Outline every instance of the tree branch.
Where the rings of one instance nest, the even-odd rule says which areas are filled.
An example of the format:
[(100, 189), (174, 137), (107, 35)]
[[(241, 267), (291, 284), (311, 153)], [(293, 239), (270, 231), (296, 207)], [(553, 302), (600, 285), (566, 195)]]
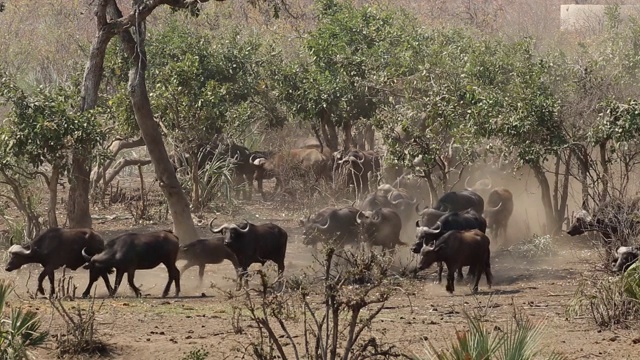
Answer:
[(114, 168), (106, 178), (104, 182), (104, 187), (108, 186), (123, 169), (130, 166), (145, 166), (151, 164), (151, 159), (120, 159), (116, 164)]

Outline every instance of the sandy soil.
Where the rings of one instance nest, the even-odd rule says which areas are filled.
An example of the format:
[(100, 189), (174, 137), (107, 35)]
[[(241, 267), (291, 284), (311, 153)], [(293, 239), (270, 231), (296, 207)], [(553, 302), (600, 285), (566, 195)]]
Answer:
[[(367, 336), (376, 336), (378, 340), (393, 344), (421, 359), (427, 359), (427, 340), (437, 348), (442, 348), (455, 338), (455, 331), (465, 328), (463, 308), (484, 312), (487, 328), (496, 330), (505, 329), (513, 311), (513, 305), (520, 307), (535, 321), (545, 321), (546, 325), (542, 340), (545, 353), (555, 349), (573, 359), (638, 359), (640, 333), (632, 329), (599, 330), (588, 316), (568, 320), (565, 312), (583, 274), (591, 271), (596, 254), (589, 242), (580, 238), (561, 237), (554, 240), (555, 255), (532, 260), (519, 257), (508, 251), (494, 250), (492, 262), (495, 279), (493, 288), (489, 291), (483, 278), (478, 296), (472, 296), (469, 287), (464, 284), (457, 285), (454, 295), (447, 294), (443, 285), (434, 284), (436, 268), (432, 267), (421, 279), (404, 281), (401, 291), (389, 301)], [(241, 359), (245, 350), (256, 333), (255, 326), (244, 316), (240, 324), (245, 330), (244, 334), (235, 334), (232, 325), (232, 304), (222, 291), (213, 289), (210, 285), (229, 290), (234, 287), (234, 272), (230, 263), (207, 266), (204, 283), (199, 287), (196, 267), (182, 274), (182, 292), (179, 298), (159, 298), (168, 277), (164, 265), (152, 270), (137, 271), (135, 281), (143, 290), (144, 297), (137, 300), (124, 281), (116, 299), (105, 299), (106, 291), (102, 282), (98, 282), (96, 306), (100, 307), (97, 327), (101, 338), (111, 346), (111, 358), (143, 360), (181, 359), (185, 353), (201, 346), (211, 351), (210, 359)], [(232, 217), (219, 215), (217, 222), (245, 219), (255, 222), (273, 221), (284, 227), (290, 234), (285, 274), (299, 274), (313, 263), (312, 251), (304, 246), (296, 222), (307, 212), (288, 208), (275, 203), (264, 203), (255, 197), (254, 201), (243, 203), (243, 210)], [(28, 293), (36, 290), (35, 278), (41, 268), (37, 265), (25, 267), (16, 272), (0, 272), (0, 277), (15, 280), (17, 292), (12, 296), (11, 305), (21, 305), (40, 312), (46, 328), (54, 334), (63, 331), (63, 322), (53, 312), (47, 299), (30, 299)], [(96, 221), (95, 229), (107, 239), (125, 230), (144, 230), (170, 228), (170, 222), (142, 227), (134, 225), (131, 220)], [(44, 347), (35, 351), (36, 359), (55, 359), (55, 344), (51, 339)], [(86, 285), (88, 274), (82, 270), (71, 274), (80, 294)], [(510, 231), (511, 243), (521, 238), (524, 230), (516, 221)], [(77, 300), (64, 303), (71, 309), (88, 307), (92, 300)], [(405, 263), (415, 260), (406, 246), (397, 253), (400, 260)], [(301, 334), (300, 323), (294, 321), (289, 325), (295, 337)], [(95, 210), (97, 216), (113, 214), (116, 209)], [(258, 287), (258, 280), (253, 278), (251, 287)], [(204, 215), (204, 222), (214, 215)], [(203, 225), (202, 236), (208, 234)]]

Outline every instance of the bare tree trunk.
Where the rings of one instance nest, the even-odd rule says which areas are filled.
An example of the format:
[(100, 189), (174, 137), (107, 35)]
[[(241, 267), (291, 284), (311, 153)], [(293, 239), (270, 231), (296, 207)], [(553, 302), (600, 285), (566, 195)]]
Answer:
[(541, 199), (545, 210), (546, 220), (546, 230), (548, 233), (555, 234), (559, 231), (561, 227), (556, 224), (556, 219), (552, 203), (550, 185), (543, 168), (540, 164), (532, 164), (531, 167), (538, 182), (541, 189)]
[(338, 151), (338, 137), (336, 127), (334, 123), (331, 119), (331, 115), (328, 110), (324, 109), (320, 112), (321, 120), (321, 126), (323, 134), (325, 137), (325, 141), (328, 148), (333, 152)]
[[(71, 158), (71, 170), (69, 176), (69, 191), (67, 205), (67, 214), (69, 228), (92, 228), (89, 197), (91, 171), (90, 162), (93, 149), (88, 146), (83, 146), (73, 150)], [(88, 61), (85, 70), (81, 95), (80, 111), (82, 112), (94, 109), (97, 103), (100, 84), (102, 79), (104, 59), (108, 44), (114, 35), (107, 23), (106, 13), (108, 0), (100, 0), (95, 8), (96, 23), (98, 32), (92, 44)]]
[(572, 151), (567, 151), (565, 163), (564, 177), (562, 187), (560, 198), (560, 203), (556, 215), (556, 219), (558, 222), (558, 224), (562, 224), (564, 220), (564, 214), (566, 213), (569, 193), (569, 189), (570, 173), (572, 158)]
[(375, 131), (373, 127), (370, 122), (366, 125), (365, 124), (364, 132), (364, 136), (366, 145), (368, 150), (375, 150)]
[(355, 146), (356, 146), (353, 140), (352, 127), (351, 123), (349, 120), (345, 120), (343, 124), (343, 150), (347, 151), (351, 148)]
[(609, 184), (610, 174), (607, 153), (607, 142), (606, 140), (599, 143), (600, 159), (601, 165), (603, 173), (602, 180), (602, 191), (600, 201), (601, 203), (607, 200), (609, 196)]
[(192, 192), (192, 196), (191, 203), (194, 210), (200, 209), (200, 198), (199, 175), (199, 159), (197, 154), (191, 154), (192, 161), (191, 162)]
[(49, 200), (48, 209), (48, 227), (58, 227), (58, 224), (56, 210), (57, 205), (58, 185), (60, 173), (60, 168), (58, 164), (52, 164), (52, 168), (51, 173), (48, 180)]
[[(180, 185), (164, 144), (158, 123), (154, 119), (146, 85), (146, 69), (147, 65), (145, 45), (146, 29), (145, 20), (136, 23), (133, 29), (135, 37), (128, 31), (120, 32), (125, 50), (132, 60), (133, 65), (129, 74), (129, 92), (137, 122), (151, 158), (161, 188), (168, 202), (174, 225), (174, 231), (181, 242), (191, 242), (199, 237), (193, 221), (188, 200)], [(141, 6), (141, 0), (134, 0), (134, 6)], [(196, 162), (197, 158), (192, 160)]]

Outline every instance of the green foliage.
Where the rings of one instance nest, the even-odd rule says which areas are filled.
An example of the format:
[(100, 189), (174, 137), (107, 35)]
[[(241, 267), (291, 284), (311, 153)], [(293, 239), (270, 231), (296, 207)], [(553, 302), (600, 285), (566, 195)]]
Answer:
[(3, 279), (0, 283), (0, 314), (3, 318), (0, 321), (0, 358), (10, 360), (21, 360), (29, 358), (28, 349), (42, 345), (48, 336), (48, 333), (40, 330), (41, 326), (41, 322), (37, 313), (29, 310), (25, 311), (19, 308), (12, 308), (10, 314), (10, 318), (5, 318), (8, 296), (13, 291), (13, 287)]
[(211, 141), (213, 135), (228, 132), (237, 135), (241, 134), (252, 121), (259, 120), (261, 112), (258, 105), (251, 100), (259, 93), (260, 54), (261, 44), (257, 37), (242, 38), (239, 28), (233, 28), (214, 37), (209, 36), (185, 26), (176, 13), (165, 29), (158, 33), (151, 34), (148, 45), (150, 98), (159, 118), (171, 133), (169, 134), (180, 147), (190, 145), (198, 147)]
[[(445, 351), (437, 351), (433, 345), (429, 343), (429, 358), (440, 360), (482, 360), (487, 359), (510, 360), (528, 360), (541, 358), (540, 341), (544, 332), (544, 323), (535, 323), (523, 314), (518, 312), (515, 313), (513, 319), (509, 322), (505, 331), (499, 331), (489, 332), (482, 323), (479, 317), (471, 315), (464, 311), (469, 329), (465, 331), (457, 331), (456, 336), (456, 342), (452, 343), (449, 349)], [(565, 359), (565, 357), (554, 352), (544, 358), (551, 360)]]
[(209, 353), (206, 349), (202, 348), (198, 348), (190, 351), (183, 356), (181, 360), (204, 360), (208, 358), (209, 357)]
[(73, 149), (88, 147), (92, 148), (104, 140), (104, 133), (95, 115), (96, 111), (78, 112), (75, 105), (79, 96), (77, 92), (77, 86), (71, 85), (67, 87), (61, 86), (51, 90), (40, 87), (33, 93), (28, 94), (18, 88), (6, 74), (2, 74), (0, 81), (0, 99), (2, 103), (10, 105), (8, 117), (0, 131), (0, 160), (6, 165), (17, 160), (25, 162), (36, 170), (46, 163), (57, 166), (64, 172), (68, 167), (67, 152)]

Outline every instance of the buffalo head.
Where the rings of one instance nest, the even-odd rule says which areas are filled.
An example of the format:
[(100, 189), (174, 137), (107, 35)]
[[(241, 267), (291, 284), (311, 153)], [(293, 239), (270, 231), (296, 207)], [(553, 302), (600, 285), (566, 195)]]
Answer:
[(570, 227), (567, 232), (568, 235), (573, 236), (584, 234), (586, 231), (595, 230), (596, 228), (596, 224), (590, 214), (587, 211), (583, 210), (576, 214), (575, 219), (573, 223)]
[(483, 215), (485, 218), (487, 222), (494, 222), (495, 220), (495, 216), (497, 216), (498, 212), (502, 207), (502, 202), (501, 202), (495, 207), (488, 207), (484, 209)]
[(490, 177), (488, 175), (486, 179), (484, 179), (478, 180), (471, 188), (468, 184), (468, 181), (470, 177), (468, 176), (465, 181), (464, 185), (466, 190), (469, 191), (477, 191), (488, 190), (492, 188), (492, 181)]
[(330, 218), (331, 217), (327, 216), (322, 219), (314, 219), (312, 220), (309, 215), (306, 221), (300, 220), (301, 224), (303, 227), (303, 244), (307, 246), (314, 246), (325, 238), (325, 235), (328, 231), (330, 223)]
[(215, 229), (213, 229), (212, 225), (215, 218), (211, 220), (209, 225), (210, 231), (215, 234), (221, 234), (225, 236), (224, 245), (232, 245), (240, 241), (244, 234), (248, 232), (251, 226), (251, 224), (246, 220), (244, 220), (244, 224), (239, 225), (225, 223), (225, 224)]
[(20, 245), (12, 245), (8, 250), (8, 254), (11, 256), (5, 268), (6, 271), (10, 272), (18, 269), (22, 267), (23, 265), (31, 263), (36, 262), (36, 251), (28, 246), (24, 247)]
[(444, 244), (440, 244), (433, 246), (425, 246), (421, 249), (420, 254), (420, 259), (416, 270), (423, 270), (429, 268), (433, 263), (437, 262), (439, 257), (439, 253), (444, 249)]

